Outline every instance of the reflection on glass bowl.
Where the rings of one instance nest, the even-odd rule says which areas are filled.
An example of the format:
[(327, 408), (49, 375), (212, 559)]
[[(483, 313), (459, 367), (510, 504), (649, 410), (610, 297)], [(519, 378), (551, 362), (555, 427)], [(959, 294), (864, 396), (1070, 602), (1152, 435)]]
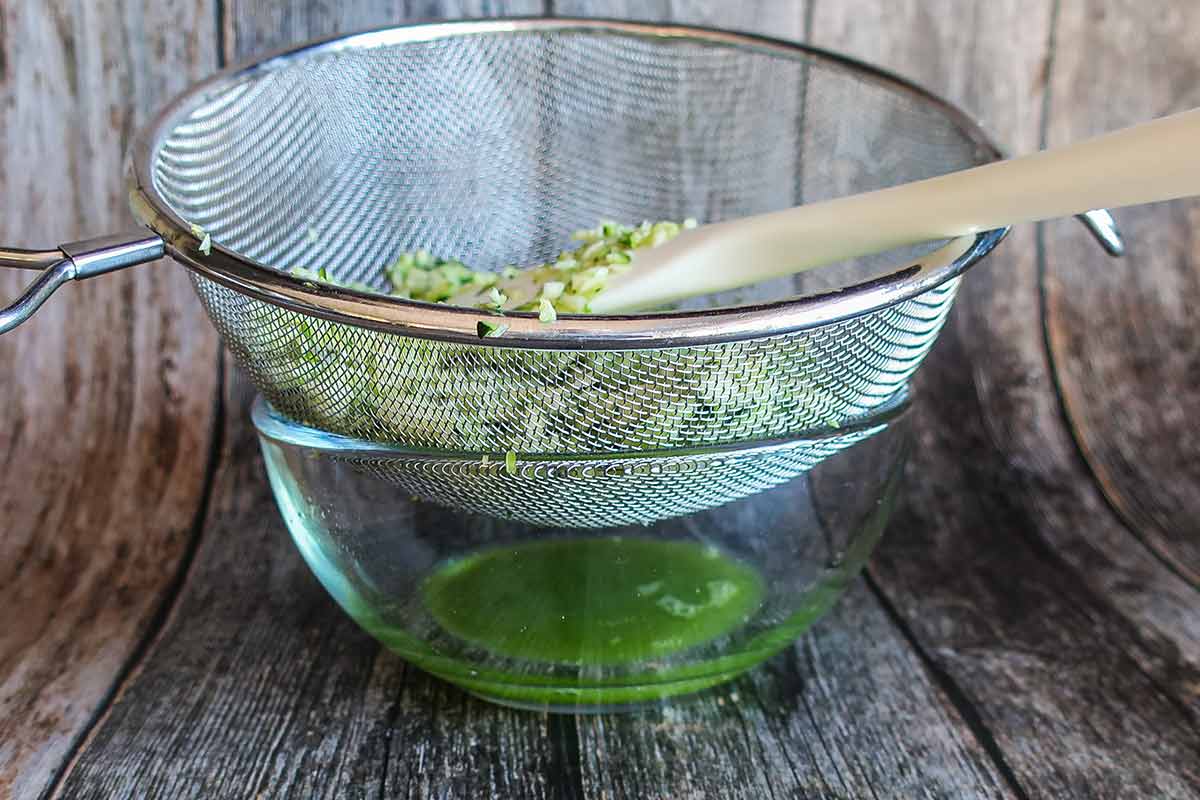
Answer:
[[(640, 525), (593, 528), (538, 525), (456, 510), (414, 496), (387, 470), (363, 468), (363, 461), (383, 458), (376, 444), (326, 435), (285, 419), (260, 400), (253, 412), (273, 491), (288, 528), (303, 557), (332, 596), (368, 632), (415, 665), (487, 699), (511, 705), (558, 711), (609, 710), (713, 686), (742, 673), (790, 644), (827, 611), (866, 561), (889, 516), (909, 442), (906, 400), (899, 397), (865, 425), (871, 432), (773, 486), (710, 509)], [(819, 429), (796, 438), (820, 443), (839, 432)], [(477, 454), (443, 454), (476, 462)]]

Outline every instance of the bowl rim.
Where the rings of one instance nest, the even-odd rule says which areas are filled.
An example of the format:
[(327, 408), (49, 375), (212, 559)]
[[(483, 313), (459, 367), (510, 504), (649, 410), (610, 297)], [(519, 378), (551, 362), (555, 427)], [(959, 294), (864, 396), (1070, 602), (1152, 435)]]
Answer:
[[(706, 445), (607, 452), (516, 452), (523, 467), (537, 466), (560, 467), (592, 464), (609, 465), (615, 462), (656, 462), (689, 461), (738, 458), (789, 449), (803, 443), (838, 440), (854, 434), (869, 435), (908, 415), (913, 403), (911, 391), (904, 387), (891, 397), (859, 418), (849, 420), (835, 428), (810, 429), (784, 436), (758, 440)], [(406, 461), (440, 463), (453, 462), (498, 470), (504, 469), (508, 451), (462, 451), (413, 446), (335, 434), (291, 419), (274, 408), (262, 395), (257, 395), (251, 405), (251, 419), (260, 439), (314, 453), (345, 458), (374, 460), (402, 458)]]
[(463, 36), (558, 32), (582, 32), (659, 39), (687, 39), (821, 62), (901, 93), (907, 93), (939, 110), (985, 157), (1000, 158), (1002, 153), (972, 116), (940, 96), (892, 72), (831, 50), (765, 36), (710, 27), (587, 18), (516, 17), (399, 25), (319, 39), (228, 67), (181, 93), (135, 136), (127, 164), (127, 181), (132, 213), (164, 239), (167, 253), (201, 277), (258, 300), (307, 315), (361, 327), (425, 339), (528, 349), (619, 350), (716, 344), (793, 333), (865, 315), (918, 296), (956, 278), (987, 255), (1007, 235), (1008, 227), (954, 239), (929, 254), (880, 276), (807, 295), (766, 302), (693, 311), (617, 315), (561, 314), (555, 324), (542, 324), (535, 313), (512, 312), (505, 315), (506, 330), (502, 336), (480, 337), (480, 322), (496, 322), (488, 311), (409, 300), (312, 282), (278, 270), (213, 241), (205, 253), (189, 222), (178, 215), (158, 190), (153, 179), (153, 162), (171, 129), (212, 97), (247, 79), (321, 55)]

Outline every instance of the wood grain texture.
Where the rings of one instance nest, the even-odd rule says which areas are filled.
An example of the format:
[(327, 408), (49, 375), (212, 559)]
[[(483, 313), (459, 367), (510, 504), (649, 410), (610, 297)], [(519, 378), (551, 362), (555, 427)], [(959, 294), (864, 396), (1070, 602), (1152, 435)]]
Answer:
[(365, 635), (339, 610), (312, 576), (293, 547), (271, 499), (246, 408), (253, 392), (236, 371), (231, 385), (222, 466), (214, 487), (212, 515), (182, 598), (162, 638), (77, 761), (56, 796), (74, 798), (364, 798), (397, 797), (529, 798), (563, 797), (564, 780), (551, 736), (557, 724), (546, 717), (492, 707), (413, 670)]
[(404, 22), (436, 19), (526, 15), (538, 16), (547, 12), (544, 0), (347, 0), (343, 2), (297, 2), (293, 0), (265, 3), (258, 0), (217, 0), (222, 6), (224, 52), (226, 59), (232, 63), (267, 51), (314, 38)]
[(580, 718), (578, 736), (585, 796), (591, 798), (827, 798), (987, 798), (1012, 796), (1005, 780), (885, 614), (867, 587), (860, 582), (795, 647), (734, 684), (664, 707), (632, 715)]
[(419, 672), (381, 649), (338, 610), (299, 559), (272, 504), (245, 409), (251, 392), (238, 376), (231, 389), (226, 439), (209, 525), (181, 600), (155, 648), (80, 755), (57, 796), (70, 798), (413, 797), (495, 798), (784, 797), (1009, 797), (1003, 779), (862, 584), (796, 650), (771, 662), (764, 670), (714, 693), (622, 717), (554, 717), (493, 707)]
[[(108, 694), (143, 636), (181, 562), (199, 506), (209, 453), (217, 373), (216, 341), (181, 269), (165, 261), (64, 288), (28, 323), (0, 340), (0, 460), (7, 478), (0, 482), (0, 797), (37, 797)], [(0, 240), (9, 245), (46, 246), (132, 227), (123, 189), (122, 157), (132, 131), (175, 91), (211, 70), (215, 62), (213, 8), (207, 0), (176, 3), (169, 10), (154, 2), (0, 2), (0, 190), (3, 198)], [(0, 276), (0, 299), (5, 305), (33, 276), (6, 270)]]
[(164, 635), (81, 756), (62, 788), (63, 797), (201, 796), (206, 797), (753, 797), (793, 795), (907, 797), (918, 790), (932, 797), (1008, 797), (1003, 779), (867, 590), (861, 585), (803, 646), (730, 690), (622, 718), (570, 718), (509, 711), (475, 701), (382, 653), (335, 608), (295, 554), (271, 505), (249, 425), (241, 412), (250, 395), (239, 379), (232, 387), (226, 441), (209, 526), (181, 601)]
[(805, 39), (805, 24), (811, 0), (749, 0), (735, 4), (722, 3), (711, 0), (648, 0), (641, 2), (634, 0), (554, 0), (554, 13), (559, 16), (608, 17), (649, 21), (666, 21), (684, 24), (708, 25), (772, 35), (797, 40)]
[[(1142, 665), (1194, 712), (1200, 709), (1197, 675), (1200, 663), (1200, 598), (1192, 585), (1145, 548), (1132, 543), (1146, 528), (1110, 513), (1101, 485), (1096, 486), (1062, 417), (1063, 406), (1055, 395), (1055, 383), (1065, 386), (1060, 357), (1046, 355), (1046, 340), (1037, 333), (1044, 315), (1052, 351), (1058, 334), (1077, 337), (1081, 331), (1055, 320), (1054, 277), (1060, 270), (1076, 270), (1084, 259), (1098, 270), (1078, 279), (1089, 287), (1101, 271), (1137, 272), (1136, 260), (1115, 260), (1103, 254), (1080, 226), (1070, 220), (1046, 224), (1037, 238), (1033, 230), (1020, 231), (1020, 248), (1006, 246), (1013, 267), (990, 268), (973, 275), (959, 313), (972, 363), (988, 359), (1009, 365), (991, 375), (979, 369), (975, 374), (991, 440), (999, 446), (1027, 489), (1020, 499), (1040, 519), (1039, 536), (1065, 562), (1071, 565), (1098, 596), (1108, 599), (1130, 630), (1130, 637), (1145, 641), (1146, 647), (1130, 649)], [(1063, 72), (1090, 76), (1098, 64), (1078, 57), (1079, 44), (1071, 39), (1071, 30), (1090, 27), (1079, 17), (1080, 4), (1065, 4), (1056, 29), (1057, 50), (1048, 76), (1052, 87), (1062, 81)], [(1105, 101), (1081, 107), (1085, 94), (1051, 89), (1050, 113), (1082, 124), (1110, 107)], [(1111, 375), (1113, 391), (1120, 393), (1141, 385), (1136, 377)], [(1117, 213), (1128, 237), (1128, 217), (1170, 209), (1161, 205), (1152, 210), (1127, 209)], [(1178, 394), (1193, 392), (1194, 379), (1181, 373)], [(1103, 422), (1106, 430), (1122, 432), (1115, 418)], [(1179, 437), (1164, 437), (1160, 445), (1176, 447)], [(1165, 478), (1179, 482), (1186, 476), (1170, 472)], [(1060, 246), (1064, 237), (1075, 243), (1069, 251)], [(1044, 303), (1035, 303), (1041, 280)], [(1158, 44), (1177, 50), (1166, 36)], [(1037, 146), (1031, 142), (1018, 145), (1021, 151)], [(1136, 249), (1137, 232), (1135, 227), (1130, 242)]]
[[(1190, 410), (1185, 369), (1147, 366), (1154, 353), (1191, 352), (1169, 336), (1179, 334), (1197, 249), (1172, 220), (1170, 243), (1131, 301), (1107, 283), (1082, 287), (1138, 331), (1152, 331), (1158, 350), (1118, 343), (1117, 357), (1098, 356), (1103, 315), (1074, 295), (1087, 280), (1087, 236), (1066, 222), (1049, 227), (1042, 252), (1033, 230), (1018, 231), (967, 282), (951, 323), (920, 377), (919, 444), (905, 503), (884, 538), (868, 585), (858, 585), (797, 647), (726, 688), (627, 716), (553, 717), (492, 707), (428, 677), (381, 649), (338, 611), (296, 554), (271, 501), (246, 412), (251, 392), (239, 376), (228, 386), (221, 461), (203, 537), (172, 614), (57, 787), (58, 797), (464, 797), (517, 798), (1200, 797), (1200, 620), (1185, 525), (1193, 473), (1182, 469), (1150, 487), (1187, 452), (1185, 436), (1150, 465), (1137, 459), (1162, 433), (1145, 421), (1166, 402), (1128, 377), (1145, 372), (1179, 388), (1172, 414)], [(1050, 137), (1074, 138), (1085, 123), (1108, 128), (1103, 88), (1086, 86), (1094, 59), (1075, 52), (1082, 44), (1155, 34), (1147, 66), (1184, 76), (1143, 101), (1197, 105), (1186, 64), (1190, 16), (1147, 22), (1157, 12), (1131, 3), (1067, 0), (785, 2), (554, 0), (555, 13), (676, 20), (802, 37), (896, 68), (969, 107), (1016, 152), (1037, 148), (1048, 120)], [(541, 4), (473, 2), (224, 2), (220, 9), (225, 58), (238, 59), (303, 38), (419, 17), (541, 12)], [(1119, 431), (1095, 411), (1106, 379), (1134, 409)], [(1056, 393), (1056, 376), (1090, 466), (1079, 454)], [(0, 486), (4, 515), (31, 495)], [(1124, 67), (1114, 54), (1109, 81)], [(1126, 522), (1158, 550), (1143, 547)], [(1091, 268), (1113, 265), (1098, 254)]]
[[(1200, 294), (1200, 202), (1193, 200), (1122, 210), (1118, 216), (1129, 243), (1127, 258), (1115, 261), (1097, 253), (1076, 230), (1058, 224), (1047, 229), (1045, 282), (1048, 334), (1066, 407), (1081, 447), (1110, 501), (1155, 552), (1195, 586), (1200, 584), (1200, 430), (1195, 421), (1200, 413), (1200, 340), (1196, 334), (1196, 309)], [(1200, 105), (1200, 63), (1193, 34), (1200, 28), (1200, 8), (1193, 3), (1163, 4), (1155, 14), (1135, 2), (1081, 1), (1064, 5), (1058, 32), (1059, 45), (1051, 87), (1053, 101), (1047, 125), (1048, 144), (1058, 144)], [(1092, 60), (1085, 52), (1127, 52), (1124, 58)]]
[[(1007, 796), (1003, 781), (957, 713), (930, 680), (873, 597), (860, 586), (798, 648), (729, 691), (697, 698), (684, 706), (632, 717), (582, 719), (579, 736), (587, 797), (816, 797)], [(609, 16), (725, 27), (798, 40), (808, 39), (813, 8), (806, 2), (756, 1), (733, 5), (679, 0), (656, 2), (596, 2), (592, 0), (556, 0), (555, 12), (562, 15)], [(897, 724), (914, 734), (911, 739), (896, 739)], [(877, 21), (885, 30), (890, 21)]]
[[(1041, 334), (1035, 232), (1022, 230), (966, 282), (954, 318), (920, 375), (922, 436), (903, 511), (893, 523), (875, 560), (873, 574), (927, 654), (976, 711), (1025, 793), (1032, 797), (1196, 796), (1195, 662), (1196, 598), (1190, 588), (1135, 544), (1090, 481), (1064, 428)], [(816, 41), (889, 65), (964, 103), (1016, 151), (1032, 150), (1039, 141), (1053, 6), (1047, 2), (983, 3), (967, 16), (958, 4), (878, 4), (820, 5), (814, 19)], [(1100, 251), (1080, 231), (1077, 249)]]
[(65, 780), (58, 797), (252, 797), (269, 788), (286, 797), (340, 797), (355, 761), (345, 758), (360, 747), (381, 746), (377, 736), (348, 710), (360, 708), (378, 648), (347, 621), (306, 571), (274, 510), (245, 408), (252, 393), (235, 371), (229, 391), (225, 441), (205, 532), (181, 600), (145, 664), (122, 693)]
[[(405, 702), (421, 709), (438, 706), (437, 693), (445, 692), (461, 703), (460, 693), (421, 677), (416, 689), (403, 693), (406, 668), (401, 660), (385, 655), (378, 676), (374, 666), (381, 649), (346, 618), (313, 579), (291, 545), (271, 499), (247, 414), (250, 389), (230, 362), (229, 416), (204, 539), (180, 602), (163, 635), (55, 793), (61, 797), (245, 797), (249, 796), (378, 797), (385, 786), (406, 785), (383, 771), (391, 744), (393, 707)], [(230, 1), (220, 10), (226, 33), (223, 57), (232, 61), (309, 38), (396, 21), (394, 4), (370, 3), (361, 8), (293, 3), (266, 5)], [(460, 769), (463, 756), (485, 731), (473, 730), (445, 759), (453, 769)], [(505, 13), (505, 5), (486, 3), (448, 9), (448, 13)], [(529, 11), (521, 4), (509, 13)], [(510, 747), (515, 737), (502, 737)]]

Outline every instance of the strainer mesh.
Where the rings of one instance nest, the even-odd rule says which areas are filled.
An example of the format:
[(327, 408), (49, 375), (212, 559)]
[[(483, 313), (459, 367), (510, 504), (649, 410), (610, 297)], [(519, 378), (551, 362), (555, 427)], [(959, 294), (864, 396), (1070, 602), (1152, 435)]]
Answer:
[[(957, 120), (917, 94), (820, 56), (694, 36), (665, 37), (591, 28), (471, 33), (424, 41), (344, 47), (295, 58), (222, 85), (160, 141), (151, 161), (154, 187), (179, 216), (203, 226), (220, 245), (276, 269), (328, 267), (339, 277), (383, 285), (379, 269), (401, 251), (421, 248), (486, 268), (552, 259), (571, 230), (608, 218), (627, 222), (695, 216), (703, 222), (742, 216), (945, 173), (989, 158)], [(665, 349), (528, 350), (420, 339), (307, 316), (257, 300), (197, 275), (196, 288), (230, 349), (275, 409), (302, 423), (353, 437), (454, 451), (592, 453), (707, 445), (782, 437), (863, 417), (901, 389), (935, 338), (955, 295), (956, 281), (867, 315), (781, 336)], [(780, 299), (867, 279), (924, 249), (831, 267), (722, 296), (691, 301), (689, 307)]]
[(828, 428), (865, 415), (900, 391), (934, 339), (954, 296), (956, 282), (866, 316), (788, 336), (692, 347), (619, 351), (525, 350), (422, 340), (312, 318), (252, 299), (198, 277), (197, 287), (226, 342), (277, 410), (304, 424), (358, 438), (457, 451), (544, 453), (595, 453), (754, 441), (817, 428)]

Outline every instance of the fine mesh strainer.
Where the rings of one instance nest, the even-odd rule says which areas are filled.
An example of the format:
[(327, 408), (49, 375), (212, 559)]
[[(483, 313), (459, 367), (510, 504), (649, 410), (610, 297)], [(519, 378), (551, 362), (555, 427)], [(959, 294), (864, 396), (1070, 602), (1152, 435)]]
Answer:
[[(523, 454), (511, 470), (502, 459), (481, 459), (480, 454), (421, 450), (342, 437), (293, 423), (258, 400), (252, 416), (263, 443), (273, 480), (294, 484), (293, 470), (281, 465), (289, 451), (314, 460), (325, 458), (399, 487), (415, 498), (462, 510), (541, 526), (575, 528), (602, 528), (657, 521), (717, 507), (792, 480), (840, 452), (901, 423), (910, 403), (903, 390), (866, 419), (831, 430), (813, 431), (792, 438), (713, 446), (598, 454)], [(295, 496), (299, 486), (277, 487), (277, 496)]]
[[(295, 267), (327, 267), (340, 278), (384, 286), (380, 268), (401, 251), (420, 248), (483, 268), (553, 259), (571, 230), (606, 220), (729, 219), (924, 178), (995, 159), (998, 153), (974, 124), (948, 104), (892, 76), (816, 49), (737, 33), (633, 23), (544, 19), (463, 22), (398, 27), (319, 42), (219, 74), (180, 97), (136, 140), (128, 177), (134, 215), (151, 230), (39, 251), (3, 251), (0, 265), (43, 269), (22, 300), (0, 313), (0, 332), (24, 321), (59, 284), (168, 255), (187, 266), (212, 321), (271, 406), (290, 419), (327, 433), (422, 452), (420, 467), (399, 456), (363, 465), (418, 495), (541, 523), (588, 525), (679, 514), (680, 473), (655, 467), (659, 455), (709, 448), (724, 455), (705, 461), (716, 504), (811, 468), (812, 458), (793, 458), (786, 470), (763, 442), (794, 441), (815, 431), (825, 454), (856, 442), (904, 388), (942, 326), (961, 274), (1001, 240), (1004, 230), (855, 261), (688, 303), (670, 312), (621, 316), (564, 315), (548, 326), (530, 314), (511, 314), (503, 337), (479, 339), (480, 311), (432, 305), (305, 282), (288, 274)], [(543, 510), (580, 495), (568, 466), (582, 460), (614, 463), (609, 490), (589, 495), (606, 510), (549, 518)], [(493, 465), (512, 453), (552, 467), (514, 493)], [(641, 457), (638, 480), (629, 480), (628, 458)], [(465, 468), (491, 453), (492, 467)], [(1112, 220), (1097, 212), (1095, 231)]]

